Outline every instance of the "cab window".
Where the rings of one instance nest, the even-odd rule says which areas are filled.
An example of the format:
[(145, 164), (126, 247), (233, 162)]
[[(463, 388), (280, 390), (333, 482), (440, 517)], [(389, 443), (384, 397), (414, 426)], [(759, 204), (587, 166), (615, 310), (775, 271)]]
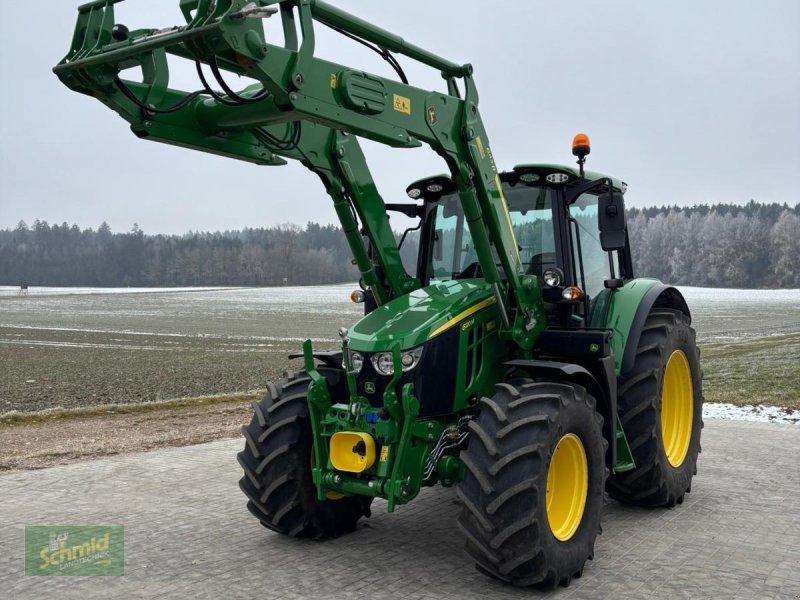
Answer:
[[(598, 225), (598, 196), (591, 194), (582, 194), (570, 208), (570, 216), (573, 221), (573, 232), (572, 239), (576, 270), (576, 276), (580, 285), (584, 286), (584, 292), (591, 298), (596, 297), (604, 288), (604, 282), (611, 277), (609, 258), (609, 253), (603, 250), (601, 246)], [(619, 274), (619, 267), (616, 263), (617, 253), (613, 251), (612, 256), (615, 263), (615, 273)], [(582, 271), (580, 262), (582, 257)]]

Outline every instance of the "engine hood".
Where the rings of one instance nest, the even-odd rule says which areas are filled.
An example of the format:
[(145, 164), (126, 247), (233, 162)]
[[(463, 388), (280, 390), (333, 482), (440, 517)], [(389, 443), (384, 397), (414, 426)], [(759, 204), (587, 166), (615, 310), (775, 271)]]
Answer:
[(361, 352), (389, 351), (396, 342), (400, 342), (402, 351), (421, 345), (431, 338), (458, 324), (458, 322), (481, 309), (495, 306), (495, 298), (490, 286), (482, 279), (468, 279), (464, 280), (448, 281), (433, 284), (391, 301), (375, 310), (352, 326), (348, 334), (351, 349)]

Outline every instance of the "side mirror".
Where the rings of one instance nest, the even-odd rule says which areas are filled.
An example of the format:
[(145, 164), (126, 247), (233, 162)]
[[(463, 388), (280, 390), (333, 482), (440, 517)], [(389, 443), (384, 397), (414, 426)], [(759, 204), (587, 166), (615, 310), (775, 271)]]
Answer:
[(441, 261), (443, 258), (443, 229), (436, 229), (434, 239), (434, 260)]
[(599, 196), (598, 203), (598, 225), (602, 249), (607, 251), (624, 249), (626, 241), (626, 218), (623, 194), (617, 192), (609, 192)]

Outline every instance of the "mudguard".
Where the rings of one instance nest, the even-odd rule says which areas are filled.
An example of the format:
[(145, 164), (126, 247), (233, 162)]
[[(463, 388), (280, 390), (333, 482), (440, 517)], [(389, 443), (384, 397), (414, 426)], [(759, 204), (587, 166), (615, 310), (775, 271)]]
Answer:
[(573, 382), (585, 388), (596, 400), (597, 404), (596, 408), (602, 415), (604, 419), (603, 431), (605, 438), (609, 441), (608, 464), (611, 469), (617, 462), (617, 451), (616, 444), (611, 442), (616, 439), (615, 431), (617, 412), (616, 404), (617, 400), (616, 381), (612, 359), (608, 356), (600, 359), (593, 359), (590, 364), (592, 371), (580, 364), (547, 360), (518, 359), (505, 362), (504, 366), (522, 369), (526, 371), (531, 377)]
[(606, 321), (606, 326), (614, 331), (611, 343), (617, 376), (627, 373), (633, 366), (639, 341), (647, 317), (652, 308), (670, 308), (679, 310), (692, 319), (688, 306), (682, 294), (674, 287), (653, 279), (636, 279), (613, 291)]

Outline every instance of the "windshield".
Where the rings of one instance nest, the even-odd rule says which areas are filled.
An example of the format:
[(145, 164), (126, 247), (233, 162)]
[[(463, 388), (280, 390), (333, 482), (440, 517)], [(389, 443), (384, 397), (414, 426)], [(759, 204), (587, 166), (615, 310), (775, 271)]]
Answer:
[[(503, 189), (509, 210), (509, 215), (517, 242), (520, 247), (520, 254), (526, 273), (540, 275), (545, 268), (556, 265), (554, 233), (552, 218), (552, 189), (519, 185), (514, 187), (504, 184)], [(432, 256), (432, 278), (436, 281), (480, 276), (477, 257), (458, 197), (453, 194), (442, 198), (437, 205), (435, 226), (434, 249)]]

